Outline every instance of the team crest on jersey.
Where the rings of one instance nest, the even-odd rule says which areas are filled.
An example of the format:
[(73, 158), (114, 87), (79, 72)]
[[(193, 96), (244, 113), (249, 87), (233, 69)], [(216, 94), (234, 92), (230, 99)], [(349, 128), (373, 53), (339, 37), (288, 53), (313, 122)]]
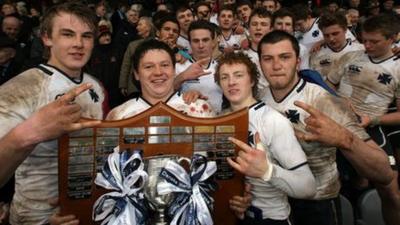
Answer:
[(320, 65), (322, 66), (326, 66), (331, 64), (332, 63), (330, 59), (324, 59), (320, 61)]
[(348, 72), (355, 73), (360, 73), (361, 72), (362, 66), (352, 65), (350, 65), (348, 69), (350, 71)]
[(315, 38), (319, 36), (319, 30), (316, 30), (312, 32), (312, 36)]
[(95, 89), (90, 89), (89, 92), (91, 98), (94, 102), (98, 102), (99, 101), (99, 97), (98, 94), (93, 90)]
[(392, 79), (392, 76), (390, 74), (382, 73), (381, 75), (380, 73), (377, 79), (379, 82), (385, 85), (391, 84), (390, 83)]
[(293, 123), (296, 123), (297, 124), (300, 119), (300, 115), (298, 111), (296, 110), (292, 110), (290, 109), (286, 111), (285, 114), (288, 119)]

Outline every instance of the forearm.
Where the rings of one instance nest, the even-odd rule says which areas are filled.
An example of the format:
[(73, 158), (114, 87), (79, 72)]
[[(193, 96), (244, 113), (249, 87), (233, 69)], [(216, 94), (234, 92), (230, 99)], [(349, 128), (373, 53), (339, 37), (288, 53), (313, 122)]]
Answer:
[(351, 133), (349, 132), (351, 134), (347, 134), (347, 144), (343, 145), (340, 149), (345, 157), (346, 157), (359, 174), (374, 183), (383, 184), (388, 184), (392, 180), (393, 176), (393, 172), (390, 166), (388, 158), (386, 154), (374, 141), (370, 140), (366, 142), (360, 139)]
[(15, 171), (17, 168), (25, 159), (31, 152), (34, 147), (34, 142), (35, 144), (34, 138), (27, 136), (27, 133), (23, 132), (24, 127), (18, 126), (13, 129), (7, 134), (2, 138), (0, 140), (0, 165), (2, 165), (2, 169), (0, 171), (0, 188), (5, 184)]
[(181, 73), (175, 77), (174, 82), (174, 88), (175, 90), (179, 90), (184, 82), (185, 82), (185, 71)]
[(391, 112), (393, 113), (388, 113), (379, 117), (375, 118), (371, 118), (371, 119), (375, 119), (375, 122), (380, 125), (389, 125), (387, 126), (395, 125), (399, 125), (400, 123), (400, 112)]
[(315, 179), (310, 170), (308, 165), (304, 165), (294, 170), (288, 170), (281, 167), (277, 165), (273, 165), (273, 174), (270, 181), (274, 186), (285, 192), (289, 196), (295, 198), (306, 199), (310, 198), (314, 196), (316, 192), (316, 186)]

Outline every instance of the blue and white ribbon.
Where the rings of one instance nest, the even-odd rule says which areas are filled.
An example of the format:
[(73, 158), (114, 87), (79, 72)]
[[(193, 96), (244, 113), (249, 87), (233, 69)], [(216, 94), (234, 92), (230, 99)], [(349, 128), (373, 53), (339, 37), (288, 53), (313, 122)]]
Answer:
[(174, 199), (168, 210), (168, 214), (173, 218), (170, 225), (212, 225), (213, 223), (211, 213), (214, 201), (210, 195), (210, 192), (215, 191), (216, 187), (217, 187), (212, 175), (217, 171), (217, 169), (215, 161), (208, 161), (203, 155), (194, 155), (191, 162), (190, 175), (187, 172), (182, 166), (172, 160), (167, 162), (166, 166), (161, 171), (160, 176), (166, 180), (159, 183), (157, 187), (157, 191), (161, 195), (170, 193), (174, 193)]
[(144, 225), (147, 218), (147, 208), (145, 202), (143, 191), (143, 187), (148, 178), (148, 174), (144, 170), (144, 163), (143, 163), (140, 151), (134, 151), (133, 154), (126, 151), (119, 153), (119, 147), (116, 147), (113, 153), (108, 156), (108, 160), (104, 165), (101, 173), (97, 173), (95, 183), (100, 186), (109, 190), (115, 190), (115, 191), (104, 194), (94, 203), (92, 218), (95, 221), (102, 221), (101, 225), (117, 225), (121, 224), (140, 225)]

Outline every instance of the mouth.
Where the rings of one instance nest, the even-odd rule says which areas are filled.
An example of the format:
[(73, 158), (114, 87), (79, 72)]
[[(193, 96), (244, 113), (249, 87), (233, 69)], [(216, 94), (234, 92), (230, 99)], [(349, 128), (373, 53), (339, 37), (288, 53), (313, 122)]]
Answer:
[(167, 79), (163, 79), (159, 78), (160, 79), (155, 79), (151, 80), (151, 83), (154, 84), (159, 85), (164, 83), (168, 80)]
[(74, 58), (78, 58), (79, 59), (83, 57), (84, 55), (84, 53), (72, 53), (68, 54), (70, 55)]
[(263, 34), (261, 33), (256, 33), (253, 35), (257, 38), (262, 38), (263, 36)]
[(233, 95), (238, 94), (240, 90), (236, 88), (232, 88), (234, 89), (228, 89), (228, 91), (229, 95)]

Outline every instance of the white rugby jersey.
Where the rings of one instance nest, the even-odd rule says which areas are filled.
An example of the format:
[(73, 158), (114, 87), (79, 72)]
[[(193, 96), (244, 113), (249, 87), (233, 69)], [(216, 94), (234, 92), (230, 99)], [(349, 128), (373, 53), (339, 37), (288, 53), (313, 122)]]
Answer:
[(332, 69), (337, 67), (339, 66), (338, 64), (340, 57), (349, 52), (355, 51), (364, 50), (364, 46), (363, 45), (358, 43), (359, 42), (353, 42), (349, 39), (347, 39), (346, 44), (343, 48), (338, 51), (335, 51), (332, 49), (327, 45), (323, 45), (319, 51), (313, 54), (311, 54), (310, 61), (310, 68), (319, 72), (325, 80), (327, 75)]
[(258, 96), (256, 96), (260, 98), (263, 97), (266, 93), (266, 89), (269, 85), (269, 84), (264, 75), (261, 68), (259, 58), (257, 51), (258, 50), (255, 50), (250, 47), (249, 49), (245, 50), (243, 50), (243, 53), (247, 54), (251, 60), (251, 61), (255, 63), (259, 72), (258, 89)]
[(241, 46), (241, 41), (246, 38), (245, 37), (244, 35), (233, 34), (235, 33), (232, 30), (231, 33), (228, 37), (221, 35), (222, 37), (219, 41), (219, 45), (218, 43), (219, 49), (223, 49), (226, 48), (231, 47), (235, 49), (239, 49)]
[[(92, 83), (92, 88), (76, 97), (75, 102), (82, 107), (82, 117), (98, 119), (103, 119), (103, 113), (106, 106), (104, 89), (96, 79), (87, 74), (82, 73), (79, 81), (71, 78), (56, 68), (48, 65), (41, 65), (36, 68), (25, 71), (0, 87), (0, 125), (0, 137), (4, 136), (8, 131), (29, 117), (41, 107), (53, 101), (67, 92), (83, 83)], [(53, 212), (54, 208), (48, 204), (48, 199), (53, 198), (58, 196), (58, 142), (56, 140), (39, 143), (32, 152), (18, 168), (15, 173), (16, 184), (15, 189), (15, 194), (13, 199), (11, 221), (15, 224), (23, 224), (32, 222), (37, 224), (41, 221), (46, 221)]]
[(186, 52), (191, 53), (191, 48), (189, 40), (185, 37), (181, 35), (180, 34), (177, 40), (177, 45), (183, 48), (183, 50), (188, 51)]
[(342, 96), (349, 97), (356, 111), (373, 117), (385, 115), (388, 110), (389, 105), (396, 99), (400, 97), (400, 62), (398, 56), (394, 56), (378, 62), (374, 62), (364, 51), (349, 52), (341, 58), (339, 64), (328, 74), (328, 80), (332, 83), (338, 85), (338, 93)]
[[(368, 134), (358, 124), (356, 116), (348, 107), (341, 98), (336, 97), (330, 94), (324, 89), (316, 84), (310, 83), (301, 78), (292, 90), (284, 99), (279, 102), (275, 101), (274, 97), (270, 89), (263, 100), (270, 106), (277, 110), (289, 119), (292, 123), (295, 129), (305, 132), (305, 124), (304, 120), (310, 115), (306, 111), (294, 105), (294, 101), (301, 101), (312, 106), (321, 111), (341, 125), (345, 127), (363, 140), (369, 139)], [(304, 151), (307, 156), (308, 164), (315, 177), (317, 186), (317, 192), (313, 199), (317, 200), (337, 197), (340, 189), (340, 186), (336, 164), (336, 147), (322, 145), (318, 142), (307, 142), (301, 141), (300, 143)]]
[[(215, 70), (217, 64), (217, 60), (211, 60), (208, 66), (203, 70), (211, 72), (210, 74), (202, 76), (197, 79), (192, 80), (188, 80), (183, 83), (181, 87), (181, 91), (184, 92), (190, 90), (194, 90), (198, 91), (204, 95), (208, 97), (208, 101), (211, 105), (214, 110), (218, 113), (221, 111), (222, 99), (223, 94), (221, 89), (217, 83), (216, 83), (214, 78)], [(176, 63), (175, 71), (177, 76), (178, 75), (185, 70), (194, 62), (188, 59), (184, 64)]]
[(307, 185), (300, 184), (308, 187), (298, 187), (289, 185), (291, 182), (286, 180), (294, 177), (280, 176), (280, 170), (293, 171), (302, 169), (312, 178), (311, 172), (307, 164), (306, 156), (301, 147), (294, 134), (293, 128), (289, 121), (278, 112), (265, 104), (264, 102), (258, 102), (249, 108), (249, 134), (248, 141), (250, 146), (255, 147), (255, 135), (257, 131), (260, 135), (260, 139), (266, 151), (269, 159), (273, 166), (273, 175), (269, 181), (263, 181), (263, 179), (247, 177), (246, 178), (252, 186), (251, 190), (252, 196), (252, 206), (262, 210), (264, 219), (269, 218), (277, 220), (282, 220), (287, 219), (290, 213), (290, 207), (287, 200), (287, 193), (279, 187), (276, 183), (282, 183), (289, 186), (286, 189), (297, 191), (304, 188), (311, 189), (316, 183), (311, 183)]
[[(178, 111), (180, 111), (188, 115), (196, 117), (214, 117), (215, 113), (207, 102), (201, 99), (195, 100), (197, 101), (187, 105), (184, 101), (180, 92), (177, 92), (170, 96), (170, 98), (165, 103)], [(131, 117), (136, 115), (152, 107), (152, 104), (147, 101), (141, 97), (138, 96), (126, 102), (121, 105), (114, 108), (110, 112), (107, 116), (107, 120), (119, 120)]]

